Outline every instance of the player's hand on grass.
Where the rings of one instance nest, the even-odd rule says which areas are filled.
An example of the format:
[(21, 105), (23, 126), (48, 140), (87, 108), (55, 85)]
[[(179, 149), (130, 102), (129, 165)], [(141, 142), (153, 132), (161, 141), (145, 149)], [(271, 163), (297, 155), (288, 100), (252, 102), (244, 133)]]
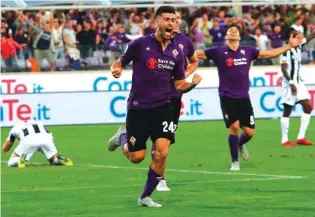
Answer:
[(289, 86), (291, 86), (291, 90), (293, 95), (296, 95), (297, 91), (297, 89), (295, 85), (293, 84), (291, 85)]
[(202, 80), (202, 78), (199, 74), (195, 73), (193, 79), (192, 80), (193, 84), (198, 85)]
[(121, 76), (122, 69), (120, 68), (114, 68), (111, 70), (113, 77), (118, 78)]
[(292, 47), (296, 47), (300, 45), (302, 42), (304, 38), (304, 35), (302, 34), (298, 34), (297, 36), (293, 37), (292, 33), (290, 36), (289, 43), (289, 45)]

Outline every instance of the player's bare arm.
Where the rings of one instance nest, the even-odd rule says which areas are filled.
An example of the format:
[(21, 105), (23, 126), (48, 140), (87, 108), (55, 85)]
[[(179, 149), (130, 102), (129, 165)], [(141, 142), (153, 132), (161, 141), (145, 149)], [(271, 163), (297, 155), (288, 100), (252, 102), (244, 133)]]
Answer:
[(196, 73), (193, 78), (192, 81), (192, 83), (186, 82), (185, 79), (181, 80), (177, 80), (175, 81), (175, 85), (177, 90), (182, 93), (186, 93), (192, 90), (193, 89), (201, 82), (202, 78), (201, 76)]
[(11, 148), (14, 142), (7, 140), (6, 140), (4, 144), (2, 149), (4, 153), (9, 151)]
[(198, 59), (202, 59), (206, 60), (207, 58), (206, 54), (205, 54), (204, 50), (198, 50), (196, 51), (197, 57)]
[(192, 74), (198, 67), (198, 58), (196, 53), (195, 51), (194, 55), (189, 58), (189, 65), (188, 65), (186, 70), (185, 75), (186, 78)]
[(289, 83), (291, 88), (292, 93), (294, 93), (294, 95), (297, 91), (297, 89), (295, 85), (289, 75), (288, 71), (287, 70), (287, 66), (289, 66), (285, 63), (282, 63), (281, 65), (281, 69), (282, 73)]
[(289, 43), (283, 47), (278, 48), (269, 50), (264, 50), (259, 52), (258, 58), (263, 59), (267, 59), (276, 57), (284, 53), (292, 48), (294, 48), (300, 45), (302, 42), (304, 38), (303, 34), (299, 34), (295, 37), (293, 37), (293, 35), (290, 36)]
[(111, 72), (113, 76), (113, 77), (118, 78), (121, 76), (122, 68), (122, 64), (120, 60), (116, 60), (111, 66)]

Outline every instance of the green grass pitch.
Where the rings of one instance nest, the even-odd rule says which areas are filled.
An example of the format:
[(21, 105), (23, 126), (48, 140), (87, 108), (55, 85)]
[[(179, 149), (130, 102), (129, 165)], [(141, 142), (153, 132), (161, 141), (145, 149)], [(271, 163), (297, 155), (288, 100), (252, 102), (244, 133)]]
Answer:
[[(257, 120), (256, 125), (257, 130), (254, 138), (247, 146), (250, 152), (250, 158), (248, 162), (241, 161), (241, 172), (229, 172), (230, 161), (227, 140), (227, 132), (222, 121), (194, 122), (181, 123), (177, 133), (177, 141), (170, 151), (165, 175), (172, 192), (154, 192), (151, 198), (163, 204), (163, 208), (146, 208), (137, 206), (137, 199), (142, 190), (146, 177), (150, 156), (148, 151), (147, 159), (139, 165), (133, 165), (123, 157), (120, 148), (113, 153), (107, 152), (107, 140), (117, 129), (118, 125), (55, 126), (48, 128), (54, 135), (56, 145), (60, 152), (72, 159), (75, 165), (67, 168), (63, 167), (49, 166), (40, 153), (35, 154), (31, 162), (44, 163), (40, 165), (30, 165), (24, 169), (7, 168), (5, 161), (9, 158), (10, 154), (2, 154), (2, 176), (1, 201), (3, 217), (137, 217), (230, 217), (315, 217), (315, 146), (307, 147), (302, 146), (285, 148), (280, 145), (280, 125), (279, 120)], [(299, 124), (299, 119), (291, 119), (290, 139), (294, 140), (298, 132)], [(315, 140), (315, 123), (313, 119), (307, 134), (310, 140)], [(7, 137), (8, 129), (2, 129), (2, 144)]]

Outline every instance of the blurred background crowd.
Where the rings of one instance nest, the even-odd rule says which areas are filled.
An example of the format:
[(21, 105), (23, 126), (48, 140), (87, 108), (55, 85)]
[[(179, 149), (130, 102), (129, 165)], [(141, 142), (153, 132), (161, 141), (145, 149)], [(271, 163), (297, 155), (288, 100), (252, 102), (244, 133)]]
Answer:
[[(3, 72), (36, 71), (56, 71), (105, 69), (109, 67), (111, 63), (115, 61), (124, 50), (129, 41), (155, 32), (154, 17), (154, 8), (133, 8), (131, 9), (102, 9), (55, 11), (54, 10), (28, 11), (19, 12), (15, 11), (7, 11), (2, 13), (1, 28), (1, 68)], [(210, 47), (224, 45), (225, 27), (232, 24), (240, 25), (242, 32), (242, 39), (241, 44), (255, 46), (260, 50), (275, 48), (282, 46), (286, 43), (288, 29), (292, 27), (307, 35), (315, 30), (315, 4), (308, 8), (304, 5), (269, 6), (263, 7), (243, 6), (240, 15), (231, 7), (201, 7), (179, 8), (182, 19), (180, 31), (191, 38), (196, 49), (206, 49)], [(315, 39), (303, 47), (302, 64), (315, 64)], [(256, 60), (254, 65), (274, 65), (279, 64), (279, 57), (271, 60)], [(200, 62), (200, 66), (213, 66), (212, 61)]]

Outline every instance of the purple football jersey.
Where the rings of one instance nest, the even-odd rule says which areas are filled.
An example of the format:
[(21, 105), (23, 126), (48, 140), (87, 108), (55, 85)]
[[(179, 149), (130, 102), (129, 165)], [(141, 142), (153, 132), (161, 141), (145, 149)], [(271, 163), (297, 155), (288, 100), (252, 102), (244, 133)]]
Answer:
[(133, 61), (133, 66), (132, 85), (128, 100), (128, 108), (133, 109), (149, 109), (154, 108), (169, 102), (171, 98), (172, 78), (176, 80), (181, 80), (185, 78), (184, 57), (182, 52), (174, 41), (171, 42), (163, 52), (161, 44), (155, 37), (154, 34), (150, 35), (139, 38), (129, 43), (124, 53), (120, 56), (120, 60), (125, 67), (129, 62)]
[(245, 46), (240, 46), (235, 52), (227, 46), (218, 46), (204, 51), (208, 59), (210, 59), (214, 61), (217, 67), (219, 76), (219, 95), (228, 96), (234, 98), (245, 98), (249, 97), (249, 72), (252, 60), (258, 59), (259, 51), (255, 47)]
[[(191, 39), (183, 34), (178, 32), (173, 40), (183, 52), (185, 61), (184, 62), (184, 69), (186, 69), (188, 65), (187, 57), (188, 58), (189, 58), (193, 56), (195, 52), (195, 49)], [(183, 94), (176, 90), (175, 83), (172, 86), (172, 98), (181, 98), (182, 95)]]

